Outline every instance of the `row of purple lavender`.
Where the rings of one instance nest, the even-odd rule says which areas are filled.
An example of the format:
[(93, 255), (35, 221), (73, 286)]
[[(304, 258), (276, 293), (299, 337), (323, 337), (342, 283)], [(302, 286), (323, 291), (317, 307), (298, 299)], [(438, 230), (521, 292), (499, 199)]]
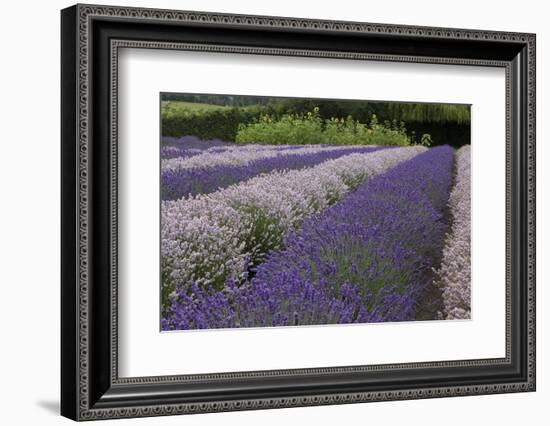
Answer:
[(198, 194), (208, 193), (274, 170), (294, 170), (314, 166), (328, 160), (355, 153), (362, 153), (373, 152), (384, 147), (359, 147), (352, 149), (348, 148), (338, 149), (314, 148), (305, 153), (298, 149), (284, 150), (278, 150), (275, 155), (270, 155), (242, 165), (229, 164), (211, 167), (178, 168), (163, 170), (161, 174), (161, 196), (163, 200), (173, 200)]
[(289, 231), (298, 227), (304, 219), (341, 200), (347, 193), (374, 176), (378, 175), (426, 150), (423, 146), (382, 150), (364, 154), (351, 154), (329, 160), (312, 167), (295, 170), (276, 170), (211, 193), (161, 202), (161, 251), (163, 294), (163, 302), (177, 285), (187, 287), (194, 283), (200, 287), (211, 286), (218, 290), (223, 288), (228, 277), (238, 281), (247, 279), (251, 268), (261, 262), (268, 251), (279, 249), (283, 238)]
[[(347, 167), (338, 168), (332, 160), (306, 170), (319, 169), (309, 176), (327, 176), (327, 170), (339, 170), (330, 176), (338, 177), (346, 190), (339, 192), (337, 182), (333, 179), (331, 188), (326, 182), (314, 189), (323, 188), (325, 194), (320, 206), (298, 215), (298, 219), (276, 233), (283, 241), (274, 247), (263, 246), (271, 250), (248, 269), (248, 274), (225, 274), (221, 289), (217, 280), (212, 280), (212, 271), (197, 270), (189, 276), (172, 274), (175, 289), (169, 297), (170, 303), (162, 319), (162, 330), (296, 325), (413, 320), (416, 308), (431, 281), (431, 268), (443, 249), (445, 238), (442, 216), (450, 192), (453, 151), (449, 146), (430, 149), (403, 148), (367, 154), (355, 154), (344, 157)], [(260, 242), (254, 237), (277, 225), (285, 216), (270, 214), (269, 208), (261, 207), (263, 197), (256, 197), (251, 221), (246, 219), (250, 242), (239, 242), (239, 225), (235, 237), (244, 257), (237, 260), (249, 266), (251, 251)], [(247, 185), (243, 191), (227, 194), (220, 199), (239, 201), (216, 205), (199, 197), (202, 208), (218, 210), (227, 214), (231, 208), (245, 216), (251, 204), (246, 202)], [(191, 221), (189, 199), (163, 204), (163, 219), (175, 226), (183, 220)], [(181, 238), (189, 228), (178, 234), (173, 228), (165, 234), (168, 249), (180, 253), (196, 252), (200, 246), (190, 240), (182, 242)], [(213, 233), (205, 245), (226, 232), (212, 224), (202, 228)], [(287, 189), (276, 183), (292, 183), (295, 179), (288, 179), (284, 182), (274, 182), (270, 181), (284, 194)], [(238, 224), (229, 214), (226, 225), (232, 229)], [(219, 253), (213, 257), (224, 266), (227, 260)], [(356, 170), (369, 168), (377, 171), (361, 175)], [(211, 279), (197, 279), (205, 272)], [(194, 256), (192, 261), (202, 261), (201, 256)], [(315, 203), (315, 198), (308, 197), (308, 204)], [(201, 218), (193, 226), (200, 228)]]

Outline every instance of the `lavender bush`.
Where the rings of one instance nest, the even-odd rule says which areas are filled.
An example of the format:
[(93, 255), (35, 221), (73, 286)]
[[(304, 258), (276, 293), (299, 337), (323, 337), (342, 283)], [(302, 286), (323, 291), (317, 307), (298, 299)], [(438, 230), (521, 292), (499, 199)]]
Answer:
[(444, 226), (441, 220), (451, 183), (452, 149), (448, 147), (439, 147), (419, 155), (368, 181), (341, 201), (318, 214), (305, 219), (301, 227), (285, 236), (283, 250), (270, 252), (265, 261), (254, 270), (255, 277), (238, 286), (231, 277), (220, 291), (193, 282), (189, 285), (179, 285), (170, 297), (170, 305), (167, 309), (162, 322), (164, 330), (204, 328), (269, 326), (413, 320), (416, 307), (431, 280), (430, 269), (444, 242)]
[(325, 151), (338, 151), (343, 152), (346, 150), (354, 151), (358, 147), (351, 146), (343, 147), (322, 145), (280, 146), (251, 145), (239, 146), (234, 145), (230, 147), (216, 147), (205, 150), (199, 155), (188, 157), (163, 159), (161, 162), (161, 169), (163, 174), (169, 171), (175, 172), (185, 170), (202, 168), (207, 169), (222, 166), (245, 166), (262, 159), (274, 158), (279, 156), (292, 154), (296, 155), (301, 154), (316, 154)]
[(355, 322), (379, 322), (385, 320), (377, 310), (368, 311), (366, 307), (371, 297), (368, 293), (358, 291), (357, 287), (342, 285), (337, 289), (322, 282), (293, 281), (293, 277), (278, 276), (282, 280), (267, 287), (262, 281), (239, 287), (230, 279), (223, 291), (214, 291), (210, 289), (202, 289), (195, 285), (191, 286), (191, 291), (179, 287), (170, 296), (171, 303), (161, 321), (161, 327), (163, 331), (197, 329), (300, 325), (339, 324)]
[(162, 136), (161, 143), (160, 156), (162, 160), (177, 158), (186, 158), (200, 154), (206, 151), (213, 152), (221, 152), (234, 146), (234, 144), (224, 142), (220, 140), (202, 140), (194, 136), (183, 136), (178, 138)]
[(161, 249), (163, 296), (165, 302), (177, 283), (188, 291), (193, 284), (200, 288), (212, 287), (216, 290), (222, 289), (228, 278), (240, 281), (247, 278), (249, 269), (260, 262), (267, 251), (279, 249), (283, 236), (289, 231), (296, 228), (307, 217), (322, 210), (342, 198), (349, 191), (369, 179), (427, 150), (423, 147), (407, 147), (362, 154), (352, 154), (324, 162), (316, 166), (300, 170), (276, 171), (256, 177), (213, 193), (172, 201), (163, 201), (161, 205)]
[[(162, 160), (180, 158), (180, 160), (174, 160), (176, 164), (186, 158), (196, 155), (204, 153), (212, 154), (217, 153), (222, 153), (229, 150), (236, 150), (242, 147), (237, 147), (235, 143), (227, 142), (218, 139), (206, 140), (200, 139), (195, 136), (188, 135), (179, 137), (171, 137), (163, 136), (161, 139), (161, 147), (160, 156)], [(303, 148), (303, 146), (292, 146), (288, 145), (277, 147), (268, 147), (257, 145), (249, 145), (244, 150), (254, 151), (276, 149)], [(170, 162), (163, 161), (165, 164)]]
[(192, 135), (186, 135), (179, 137), (174, 137), (162, 136), (161, 142), (162, 146), (169, 146), (176, 147), (182, 149), (193, 149), (204, 150), (208, 149), (215, 148), (231, 147), (235, 145), (234, 143), (226, 142), (218, 139), (204, 140)]
[(384, 147), (359, 147), (355, 149), (318, 149), (312, 153), (303, 153), (297, 150), (284, 151), (277, 155), (253, 161), (246, 165), (224, 165), (216, 167), (199, 167), (183, 169), (173, 169), (165, 170), (161, 175), (161, 196), (163, 200), (173, 200), (192, 195), (212, 192), (238, 182), (246, 180), (258, 175), (276, 170), (291, 170), (314, 166), (327, 160), (336, 158), (353, 153), (362, 153), (373, 152)]
[(441, 316), (447, 319), (469, 319), (471, 314), (471, 252), (470, 248), (471, 234), (471, 197), (470, 192), (471, 182), (470, 178), (471, 172), (471, 164), (470, 145), (465, 145), (456, 152), (456, 182), (449, 198), (449, 204), (453, 220), (451, 231), (447, 237), (443, 253), (443, 258), (441, 266), (437, 273), (438, 277), (437, 283), (442, 291), (444, 308)]

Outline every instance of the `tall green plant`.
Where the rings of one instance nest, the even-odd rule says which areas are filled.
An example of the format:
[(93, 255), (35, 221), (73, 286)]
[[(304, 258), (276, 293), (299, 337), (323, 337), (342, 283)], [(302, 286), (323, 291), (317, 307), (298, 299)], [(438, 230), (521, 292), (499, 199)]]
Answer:
[(268, 114), (260, 116), (257, 120), (250, 124), (242, 123), (239, 126), (235, 141), (242, 144), (247, 143), (255, 143), (275, 145), (285, 144), (319, 144), (324, 143), (323, 134), (323, 124), (318, 112), (318, 108), (304, 114), (285, 114), (278, 118)]
[(285, 144), (320, 144), (343, 145), (391, 145), (406, 146), (411, 144), (411, 139), (407, 135), (405, 126), (403, 122), (387, 122), (380, 124), (374, 114), (371, 118), (370, 127), (352, 118), (354, 117), (338, 118), (333, 117), (323, 120), (319, 114), (319, 108), (315, 108), (303, 114), (284, 114), (279, 117), (267, 114), (260, 116), (254, 123), (240, 123), (235, 140), (238, 144), (252, 143), (276, 145)]

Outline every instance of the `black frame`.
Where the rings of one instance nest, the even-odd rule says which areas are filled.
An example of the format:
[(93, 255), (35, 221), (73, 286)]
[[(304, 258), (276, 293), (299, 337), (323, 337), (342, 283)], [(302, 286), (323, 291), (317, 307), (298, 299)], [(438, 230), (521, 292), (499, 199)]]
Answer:
[[(525, 391), (535, 391), (535, 35), (528, 34), (252, 16), (82, 5), (76, 5), (61, 12), (62, 128), (61, 155), (62, 226), (61, 333), (61, 414), (75, 420), (236, 410)], [(117, 175), (116, 164), (116, 124), (117, 50), (124, 47), (208, 50), (275, 55), (294, 55), (394, 61), (496, 66), (506, 68), (507, 76), (507, 307), (507, 357), (500, 359), (366, 366), (332, 367), (317, 369), (118, 379), (117, 367), (116, 286), (117, 231), (116, 214)]]

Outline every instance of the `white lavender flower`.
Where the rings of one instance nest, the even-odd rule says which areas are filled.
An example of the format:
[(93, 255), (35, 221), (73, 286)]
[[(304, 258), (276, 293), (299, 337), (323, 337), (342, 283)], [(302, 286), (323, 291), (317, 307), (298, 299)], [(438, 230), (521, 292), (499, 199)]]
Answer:
[(465, 145), (456, 152), (456, 182), (449, 198), (449, 204), (453, 220), (452, 227), (445, 244), (441, 266), (437, 273), (438, 278), (436, 284), (441, 288), (444, 308), (442, 315), (445, 319), (469, 319), (471, 312), (471, 198), (470, 190), (471, 180), (471, 167), (470, 145)]
[(348, 191), (371, 177), (379, 174), (425, 151), (425, 147), (403, 147), (362, 154), (352, 154), (325, 162), (310, 168), (296, 170), (271, 172), (209, 194), (171, 201), (163, 201), (161, 207), (161, 251), (164, 291), (165, 295), (171, 291), (176, 283), (184, 286), (193, 282), (200, 286), (210, 286), (221, 290), (227, 278), (240, 279), (245, 277), (250, 264), (257, 264), (267, 251), (279, 248), (283, 237), (289, 230), (299, 225), (304, 218), (323, 209), (342, 198)]
[(189, 157), (181, 157), (162, 159), (161, 164), (162, 171), (201, 168), (208, 168), (225, 165), (246, 165), (257, 160), (271, 158), (282, 155), (297, 154), (312, 154), (324, 151), (329, 151), (347, 149), (355, 149), (358, 147), (352, 145), (346, 146), (302, 145), (298, 147), (294, 145), (284, 146), (276, 146), (256, 145), (253, 144), (249, 145), (237, 145), (233, 147), (224, 147), (223, 151), (218, 148), (213, 149), (209, 149), (200, 154)]

